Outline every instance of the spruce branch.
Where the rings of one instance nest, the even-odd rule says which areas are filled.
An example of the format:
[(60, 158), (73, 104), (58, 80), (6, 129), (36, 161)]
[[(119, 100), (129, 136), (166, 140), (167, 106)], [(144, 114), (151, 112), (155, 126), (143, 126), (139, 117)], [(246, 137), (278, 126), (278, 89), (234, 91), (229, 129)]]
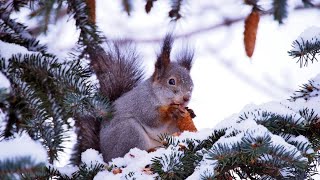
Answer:
[(313, 7), (314, 5), (312, 2), (312, 0), (302, 0), (303, 3), (305, 7)]
[(69, 10), (73, 13), (73, 18), (74, 18), (76, 22), (76, 26), (80, 29), (80, 35), (78, 43), (80, 47), (84, 48), (84, 54), (89, 54), (90, 56), (92, 52), (94, 52), (97, 47), (101, 47), (98, 45), (101, 44), (105, 38), (101, 35), (97, 28), (91, 20), (90, 21), (89, 14), (89, 8), (88, 8), (85, 0), (71, 0), (67, 2)]
[(317, 82), (313, 80), (309, 80), (309, 82), (305, 84), (301, 85), (299, 90), (295, 91), (292, 96), (291, 95), (289, 100), (293, 102), (297, 100), (298, 99), (304, 99), (306, 101), (310, 100), (312, 98), (319, 96), (320, 86)]
[(153, 6), (155, 1), (158, 1), (156, 0), (146, 0), (145, 9), (146, 13), (149, 13), (151, 10)]
[(29, 18), (38, 18), (39, 20), (38, 31), (46, 33), (48, 29), (48, 25), (51, 23), (56, 23), (56, 22), (60, 17), (62, 13), (61, 12), (63, 8), (63, 1), (61, 0), (47, 0), (45, 1), (41, 1), (36, 4), (38, 5), (34, 5), (33, 11), (29, 14)]
[[(207, 161), (212, 169), (202, 172), (202, 178), (212, 178), (225, 179), (238, 177), (242, 178), (257, 179), (289, 179), (297, 177), (301, 179), (309, 177), (316, 172), (315, 165), (318, 161), (318, 156), (315, 150), (318, 150), (318, 141), (314, 139), (319, 139), (319, 130), (313, 129), (318, 126), (318, 118), (314, 111), (309, 109), (303, 109), (295, 115), (291, 115), (279, 114), (262, 110), (254, 111), (242, 114), (237, 122), (240, 124), (249, 119), (269, 129), (261, 134), (261, 129), (249, 129), (245, 131), (234, 129), (224, 129), (218, 130), (206, 139), (202, 140), (193, 139), (179, 140), (174, 137), (166, 135), (161, 136), (161, 140), (166, 148), (172, 149), (172, 153), (167, 154), (154, 158), (151, 166), (153, 171), (159, 174), (159, 178), (185, 178), (189, 176), (193, 173), (180, 172), (181, 168), (189, 171), (195, 171), (196, 167), (202, 165), (201, 161)], [(282, 137), (287, 145), (280, 143), (277, 139)], [(224, 141), (220, 140), (222, 138), (226, 139)], [(280, 137), (276, 138), (277, 134)], [(240, 139), (235, 141), (234, 139)]]
[(125, 12), (130, 16), (130, 14), (133, 8), (133, 4), (132, 0), (122, 0), (122, 5)]
[(40, 174), (44, 174), (45, 170), (45, 164), (43, 163), (38, 163), (33, 160), (30, 156), (25, 156), (23, 157), (19, 157), (10, 159), (6, 159), (2, 161), (0, 161), (0, 178), (3, 179), (19, 179), (24, 177), (27, 176), (30, 178), (34, 178)]
[(284, 19), (287, 18), (287, 13), (288, 15), (287, 8), (287, 0), (273, 0), (273, 4), (272, 2), (273, 8), (273, 12), (274, 20), (278, 21), (280, 25), (281, 24), (282, 24)]
[(93, 179), (96, 174), (104, 169), (104, 165), (99, 163), (92, 164), (92, 163), (89, 165), (83, 163), (79, 166), (79, 170), (74, 173), (73, 174), (73, 179), (78, 179), (82, 180)]
[[(14, 94), (21, 98), (22, 106), (20, 111), (22, 115), (20, 122), (7, 121), (12, 123), (7, 123), (7, 128), (6, 132), (11, 132), (14, 127), (26, 129), (32, 138), (40, 140), (47, 148), (49, 156), (51, 162), (58, 157), (58, 153), (64, 150), (62, 143), (68, 139), (67, 129), (71, 127), (68, 118), (81, 114), (86, 114), (86, 112), (99, 117), (106, 116), (109, 104), (106, 100), (95, 95), (96, 88), (87, 81), (91, 74), (86, 69), (81, 67), (79, 61), (74, 61), (67, 63), (59, 63), (57, 57), (38, 54), (27, 54), (23, 56), (18, 54), (0, 64), (0, 69), (8, 78), (12, 85)], [(69, 103), (66, 101), (72, 94), (80, 100), (78, 104)], [(85, 111), (77, 111), (77, 115), (73, 112), (80, 107), (84, 107)]]
[(290, 167), (293, 169), (292, 173), (299, 173), (306, 170), (307, 164), (306, 158), (303, 157), (298, 150), (291, 151), (286, 149), (283, 145), (271, 145), (271, 140), (270, 136), (266, 135), (259, 137), (256, 139), (252, 139), (252, 137), (245, 135), (240, 142), (228, 144), (222, 144), (220, 143), (215, 145), (208, 151), (208, 155), (207, 159), (212, 160), (217, 160), (217, 164), (215, 170), (220, 174), (216, 176), (221, 178), (232, 171), (233, 171), (240, 176), (249, 177), (254, 177), (258, 175), (268, 175), (269, 177), (278, 178), (283, 177), (280, 173), (281, 168), (286, 167)]
[(15, 11), (19, 12), (21, 8), (26, 7), (32, 8), (36, 3), (39, 3), (39, 1), (35, 0), (10, 0), (6, 1), (1, 1), (0, 3), (0, 7), (5, 9), (9, 12), (11, 12)]
[(309, 61), (310, 61), (313, 63), (314, 61), (318, 61), (317, 56), (319, 55), (320, 51), (320, 41), (316, 38), (318, 37), (315, 37), (310, 40), (305, 40), (301, 38), (301, 40), (295, 40), (292, 45), (293, 49), (289, 51), (288, 50), (289, 55), (293, 57), (294, 58), (298, 58), (297, 62), (299, 62), (300, 63), (300, 67), (305, 66), (307, 66)]
[(46, 171), (43, 177), (39, 177), (42, 178), (48, 178), (55, 177), (55, 179), (60, 180), (73, 180), (72, 177), (70, 177), (58, 171), (60, 170), (57, 169), (53, 166), (50, 165), (46, 167)]
[(184, 0), (171, 0), (171, 9), (168, 14), (171, 19), (172, 17), (172, 20), (176, 21), (180, 19), (182, 16), (180, 10), (181, 10), (182, 2)]
[(18, 44), (27, 48), (29, 51), (40, 52), (45, 54), (46, 52), (47, 47), (45, 45), (41, 45), (38, 40), (37, 40), (30, 35), (30, 34), (26, 29), (27, 27), (20, 23), (18, 23), (10, 18), (10, 12), (7, 11), (1, 7), (0, 8), (0, 34), (1, 40), (6, 42)]
[(176, 151), (169, 155), (164, 154), (163, 156), (154, 158), (152, 161), (153, 166), (152, 167), (152, 171), (156, 172), (158, 173), (160, 178), (163, 179), (173, 179), (171, 180), (179, 179), (183, 180), (182, 179), (186, 178), (185, 173), (189, 173), (185, 171), (184, 172), (182, 161), (183, 155), (184, 154), (178, 151)]
[(226, 134), (224, 130), (220, 130), (214, 131), (214, 133), (204, 140), (201, 141), (196, 139), (187, 139), (179, 140), (174, 137), (170, 135), (164, 134), (159, 137), (160, 141), (166, 148), (170, 148), (175, 147), (176, 149), (170, 154), (165, 154), (159, 157), (155, 157), (152, 159), (151, 170), (156, 173), (158, 173), (160, 178), (165, 179), (184, 179), (191, 175), (194, 171), (196, 167), (203, 158), (204, 153), (203, 155), (202, 151), (207, 150), (212, 147), (213, 144), (221, 137)]

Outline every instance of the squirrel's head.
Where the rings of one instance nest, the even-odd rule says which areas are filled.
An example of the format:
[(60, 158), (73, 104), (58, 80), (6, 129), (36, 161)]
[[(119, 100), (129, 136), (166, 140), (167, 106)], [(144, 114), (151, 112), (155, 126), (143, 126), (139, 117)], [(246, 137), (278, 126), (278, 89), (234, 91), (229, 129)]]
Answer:
[(190, 71), (192, 66), (193, 55), (194, 55), (193, 51), (187, 48), (181, 52), (177, 57), (176, 61), (171, 62), (170, 56), (173, 42), (172, 35), (167, 35), (164, 40), (160, 53), (155, 64), (155, 70), (152, 76), (153, 85), (155, 93), (158, 99), (162, 105), (178, 105), (184, 108), (188, 103), (191, 97), (192, 92), (193, 88), (193, 83), (190, 75)]

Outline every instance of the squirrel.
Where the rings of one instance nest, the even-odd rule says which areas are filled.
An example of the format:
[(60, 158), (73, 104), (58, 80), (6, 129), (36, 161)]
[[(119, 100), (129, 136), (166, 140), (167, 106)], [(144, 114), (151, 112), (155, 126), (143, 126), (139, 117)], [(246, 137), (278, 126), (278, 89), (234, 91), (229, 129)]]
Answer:
[(82, 149), (93, 148), (101, 152), (105, 163), (115, 158), (123, 156), (131, 149), (136, 147), (142, 150), (149, 150), (161, 146), (159, 139), (160, 134), (172, 134), (186, 130), (193, 131), (197, 130), (192, 120), (195, 114), (186, 107), (190, 100), (193, 88), (193, 82), (190, 75), (194, 54), (193, 50), (187, 48), (181, 51), (175, 61), (171, 61), (171, 53), (173, 42), (173, 35), (167, 34), (163, 41), (160, 52), (155, 63), (155, 68), (152, 76), (145, 80), (142, 80), (143, 72), (140, 68), (136, 52), (129, 47), (122, 50), (119, 45), (114, 45), (112, 50), (105, 51), (100, 49), (102, 53), (95, 53), (95, 55), (90, 57), (92, 59), (91, 64), (99, 80), (101, 92), (105, 96), (112, 102), (112, 118), (105, 118), (100, 122), (91, 117), (84, 118), (80, 121), (82, 132)]

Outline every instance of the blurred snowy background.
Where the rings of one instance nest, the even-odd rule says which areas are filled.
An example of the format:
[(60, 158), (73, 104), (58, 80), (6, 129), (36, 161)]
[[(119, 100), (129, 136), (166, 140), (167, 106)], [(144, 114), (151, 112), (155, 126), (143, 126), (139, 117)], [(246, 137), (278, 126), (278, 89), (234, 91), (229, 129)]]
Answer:
[[(182, 7), (182, 18), (174, 24), (168, 16), (170, 5), (167, 1), (156, 1), (150, 13), (146, 13), (144, 8), (145, 0), (135, 0), (133, 10), (130, 16), (124, 11), (120, 1), (106, 0), (97, 0), (97, 27), (110, 39), (132, 40), (136, 42), (144, 63), (148, 77), (152, 72), (156, 54), (161, 39), (168, 31), (173, 29), (178, 39), (176, 46), (187, 43), (195, 48), (196, 57), (192, 71), (195, 87), (190, 105), (198, 116), (194, 120), (198, 129), (212, 127), (225, 118), (240, 111), (244, 106), (251, 103), (258, 104), (274, 100), (288, 99), (293, 92), (298, 89), (301, 84), (306, 82), (317, 74), (320, 64), (318, 63), (311, 64), (307, 67), (302, 68), (287, 53), (291, 48), (292, 43), (306, 28), (316, 25), (320, 17), (320, 11), (316, 9), (294, 9), (302, 6), (301, 0), (294, 0), (288, 1), (290, 9), (288, 17), (281, 26), (271, 15), (265, 15), (261, 17), (258, 30), (255, 52), (251, 59), (246, 57), (243, 44), (244, 19), (251, 11), (251, 6), (246, 6), (243, 1), (236, 0), (218, 1), (203, 0), (199, 1), (187, 1)], [(50, 51), (62, 57), (67, 57), (71, 49), (75, 46), (79, 33), (72, 18), (66, 16), (54, 24), (50, 24), (46, 35), (39, 35), (43, 44), (48, 44)], [(30, 28), (37, 27), (37, 19), (28, 20), (29, 9), (12, 16), (23, 22), (27, 22)], [(262, 8), (267, 10), (271, 6), (268, 1), (259, 1)], [(320, 2), (313, 1), (315, 5)]]

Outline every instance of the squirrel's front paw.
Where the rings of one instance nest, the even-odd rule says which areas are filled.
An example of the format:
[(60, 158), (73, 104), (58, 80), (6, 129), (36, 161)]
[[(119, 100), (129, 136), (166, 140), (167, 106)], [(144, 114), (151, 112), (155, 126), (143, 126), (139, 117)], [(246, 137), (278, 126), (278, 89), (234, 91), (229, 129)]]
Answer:
[(187, 116), (188, 115), (188, 111), (184, 108), (179, 107), (179, 105), (172, 105), (168, 106), (161, 106), (159, 109), (159, 110), (161, 117), (162, 120), (165, 121), (177, 120)]
[(196, 116), (196, 115), (193, 110), (187, 107), (185, 107), (186, 111), (188, 111), (191, 117), (191, 118), (195, 118)]
[(168, 110), (168, 112), (172, 119), (178, 120), (179, 119), (186, 117), (188, 115), (188, 111), (183, 107), (179, 105), (171, 105)]

